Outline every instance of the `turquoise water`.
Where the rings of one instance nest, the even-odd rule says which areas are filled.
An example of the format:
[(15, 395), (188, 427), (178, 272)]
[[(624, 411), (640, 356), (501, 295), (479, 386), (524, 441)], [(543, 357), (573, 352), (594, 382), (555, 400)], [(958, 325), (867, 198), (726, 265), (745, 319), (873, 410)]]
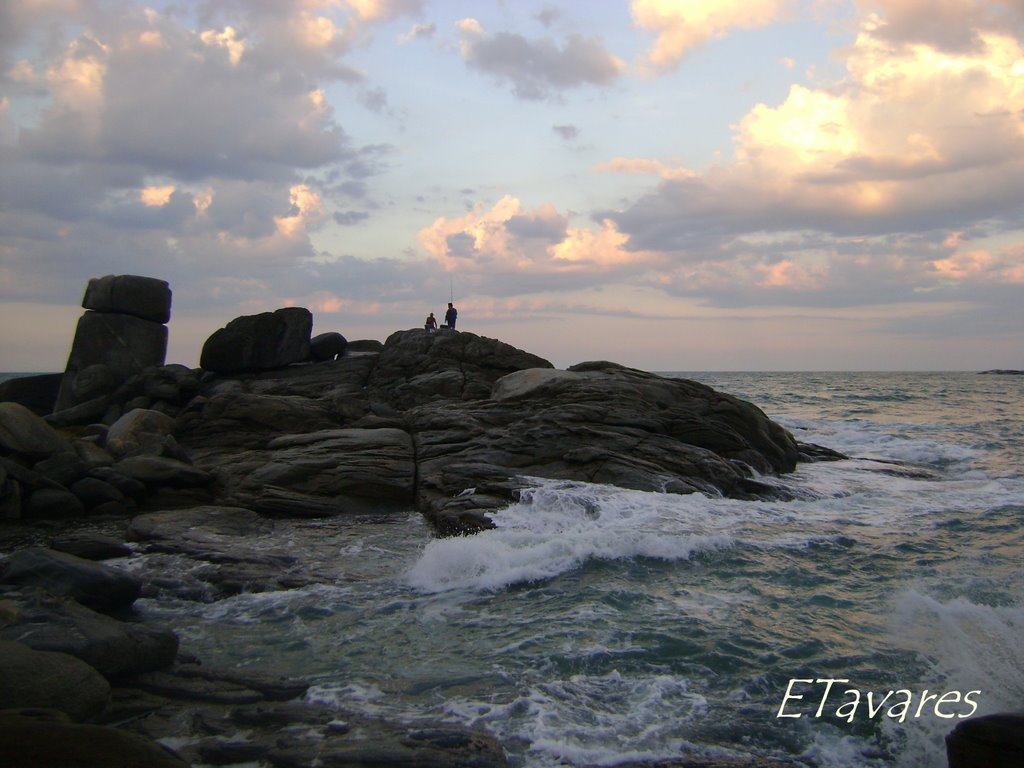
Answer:
[[(517, 766), (613, 765), (628, 759), (749, 753), (793, 758), (805, 766), (945, 766), (943, 736), (964, 716), (1024, 707), (1024, 407), (1024, 377), (926, 373), (730, 373), (687, 375), (754, 402), (798, 437), (848, 453), (851, 461), (805, 465), (779, 481), (799, 496), (793, 502), (753, 502), (625, 491), (606, 486), (537, 481), (523, 499), (495, 516), (497, 528), (472, 537), (435, 540), (416, 515), (281, 522), (273, 536), (252, 545), (303, 557), (322, 574), (321, 583), (299, 591), (234, 596), (214, 603), (143, 600), (144, 615), (179, 630), (184, 648), (215, 664), (236, 665), (312, 678), (311, 699), (393, 716), (442, 718), (484, 727), (498, 735)], [(134, 568), (176, 567), (148, 555), (127, 563)]]

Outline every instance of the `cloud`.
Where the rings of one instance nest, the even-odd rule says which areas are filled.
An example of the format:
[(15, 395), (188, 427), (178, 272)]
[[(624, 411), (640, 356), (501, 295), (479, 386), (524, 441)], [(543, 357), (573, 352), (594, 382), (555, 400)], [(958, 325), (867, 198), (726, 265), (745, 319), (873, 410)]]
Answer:
[(507, 194), (487, 210), (479, 203), (460, 218), (441, 217), (419, 232), (417, 238), (421, 246), (448, 271), (459, 274), (461, 280), (472, 284), (476, 293), (494, 296), (513, 296), (535, 291), (544, 292), (598, 285), (614, 277), (627, 279), (646, 273), (659, 258), (655, 254), (626, 250), (627, 239), (608, 219), (595, 226), (573, 227), (568, 216), (559, 213), (552, 203), (547, 203), (530, 210), (524, 210), (518, 198)]
[[(162, 12), (121, 1), (102, 5), (57, 1), (37, 4), (3, 4), (0, 14), (0, 61), (9, 62), (0, 98), (0, 258), (17, 280), (3, 280), (0, 296), (9, 301), (62, 301), (97, 273), (152, 273), (175, 284), (177, 305), (217, 294), (218, 300), (277, 295), (287, 287), (299, 294), (310, 264), (322, 257), (311, 239), (327, 224), (351, 225), (370, 215), (337, 207), (346, 196), (358, 195), (370, 209), (370, 181), (383, 170), (391, 148), (383, 144), (354, 145), (324, 93), (333, 82), (362, 87), (362, 78), (342, 60), (371, 19), (387, 19), (419, 7), (417, 3), (371, 3), (299, 2), (199, 4), (188, 23), (172, 8)], [(362, 90), (367, 100), (383, 101), (383, 91)]]
[[(623, 210), (597, 212), (630, 238), (628, 248), (674, 254), (679, 267), (662, 275), (662, 284), (670, 291), (704, 290), (717, 301), (754, 299), (734, 275), (754, 275), (749, 284), (765, 289), (762, 300), (838, 301), (909, 297), (920, 300), (966, 280), (1013, 281), (1018, 272), (1011, 255), (1000, 258), (998, 269), (979, 255), (968, 239), (949, 246), (948, 232), (982, 226), (992, 232), (1022, 228), (1020, 201), (1024, 196), (1024, 52), (1017, 37), (992, 29), (974, 28), (971, 46), (941, 46), (918, 41), (895, 44), (885, 20), (867, 14), (855, 41), (846, 51), (847, 78), (830, 88), (793, 85), (783, 102), (758, 104), (735, 125), (733, 162), (712, 166), (698, 173), (671, 167), (659, 160), (615, 158), (597, 166), (596, 170), (657, 174), (663, 181)], [(936, 232), (933, 242), (904, 247), (914, 233)]]
[(618, 79), (624, 68), (624, 62), (607, 51), (600, 40), (574, 34), (567, 37), (562, 47), (548, 37), (533, 41), (515, 33), (501, 32), (489, 35), (477, 19), (466, 18), (456, 24), (460, 36), (462, 57), (467, 66), (511, 84), (513, 94), (525, 100), (543, 100), (572, 88), (609, 85)]
[(898, 43), (921, 43), (947, 52), (964, 53), (981, 48), (984, 44), (980, 31), (999, 32), (1010, 34), (1018, 32), (1024, 19), (1024, 6), (1017, 0), (992, 0), (982, 3), (972, 0), (859, 0), (858, 4), (865, 14), (874, 14), (873, 21), (877, 26), (875, 33), (879, 38)]
[(788, 0), (633, 0), (631, 9), (634, 25), (639, 28), (656, 33), (656, 39), (650, 50), (643, 58), (642, 65), (658, 72), (670, 71), (691, 50), (713, 39), (724, 37), (733, 29), (765, 26), (781, 18), (788, 5)]
[(413, 26), (410, 31), (398, 37), (399, 43), (404, 44), (416, 40), (424, 40), (433, 38), (436, 31), (436, 24), (432, 23), (418, 23)]
[(572, 141), (579, 137), (579, 129), (574, 125), (569, 124), (565, 125), (553, 125), (551, 129), (565, 141)]
[(659, 176), (664, 179), (680, 179), (695, 178), (699, 175), (690, 169), (680, 166), (673, 166), (656, 159), (615, 157), (610, 160), (599, 163), (593, 167), (596, 172), (608, 173), (612, 172), (633, 175), (648, 175)]

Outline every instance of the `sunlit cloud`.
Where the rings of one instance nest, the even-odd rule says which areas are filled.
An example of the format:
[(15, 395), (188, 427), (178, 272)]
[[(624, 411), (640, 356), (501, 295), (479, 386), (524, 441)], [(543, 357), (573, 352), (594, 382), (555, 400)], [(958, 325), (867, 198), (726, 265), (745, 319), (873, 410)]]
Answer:
[(631, 9), (634, 25), (657, 35), (654, 44), (642, 60), (642, 66), (661, 72), (674, 68), (689, 51), (713, 39), (723, 37), (733, 29), (764, 26), (778, 19), (788, 5), (788, 0), (632, 0)]
[(140, 199), (143, 204), (149, 207), (159, 207), (167, 205), (176, 189), (175, 185), (163, 185), (161, 186), (152, 186), (142, 189), (140, 193)]
[(233, 27), (227, 26), (222, 31), (208, 30), (201, 33), (200, 38), (205, 45), (223, 48), (227, 51), (230, 63), (237, 66), (246, 50), (246, 44), (244, 40), (238, 38), (238, 33)]

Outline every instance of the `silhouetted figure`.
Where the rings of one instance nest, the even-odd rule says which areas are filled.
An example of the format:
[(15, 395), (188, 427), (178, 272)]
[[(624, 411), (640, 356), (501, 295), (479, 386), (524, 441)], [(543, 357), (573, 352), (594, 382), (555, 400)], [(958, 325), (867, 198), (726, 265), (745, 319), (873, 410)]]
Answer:
[(437, 322), (435, 316), (431, 311), (426, 319), (424, 326), (425, 330), (429, 333), (435, 332), (437, 329)]
[(450, 329), (455, 329), (457, 317), (457, 311), (451, 302), (448, 303), (448, 308), (445, 314), (445, 324)]

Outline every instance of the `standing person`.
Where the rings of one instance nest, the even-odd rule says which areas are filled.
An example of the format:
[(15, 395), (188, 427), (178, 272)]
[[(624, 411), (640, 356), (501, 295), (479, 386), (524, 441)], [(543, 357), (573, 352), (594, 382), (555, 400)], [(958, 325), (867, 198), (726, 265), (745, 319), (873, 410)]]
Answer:
[(449, 329), (455, 330), (458, 311), (454, 307), (452, 301), (448, 303), (448, 308), (445, 314), (445, 323)]
[(426, 319), (424, 326), (425, 330), (429, 333), (435, 332), (437, 329), (437, 324), (436, 319), (433, 313), (431, 312)]

